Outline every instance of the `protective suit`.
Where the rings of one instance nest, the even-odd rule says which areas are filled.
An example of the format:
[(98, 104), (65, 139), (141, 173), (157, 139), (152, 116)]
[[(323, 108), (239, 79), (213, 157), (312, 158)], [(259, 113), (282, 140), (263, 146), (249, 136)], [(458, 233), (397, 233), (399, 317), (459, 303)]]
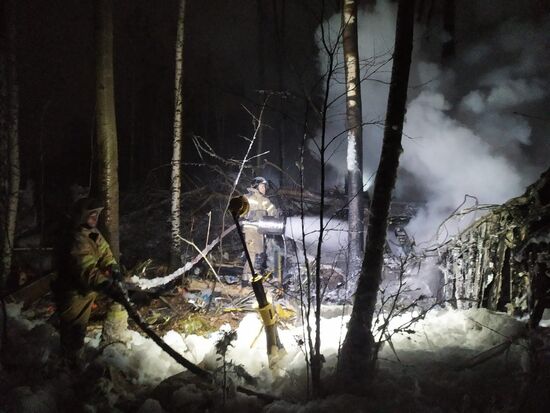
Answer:
[[(84, 198), (76, 202), (73, 213), (73, 223), (72, 230), (65, 235), (58, 246), (58, 278), (52, 285), (56, 301), (60, 325), (60, 337), (63, 354), (69, 358), (77, 357), (79, 352), (83, 346), (86, 329), (94, 302), (98, 294), (107, 290), (112, 283), (112, 275), (118, 271), (118, 265), (107, 242), (95, 225), (89, 226), (89, 218), (95, 214), (96, 223), (102, 208), (94, 199)], [(124, 318), (127, 326), (127, 315), (119, 304), (110, 307), (108, 318)]]
[[(257, 221), (266, 216), (278, 216), (278, 211), (271, 201), (265, 195), (267, 180), (261, 177), (256, 177), (246, 195), (249, 203), (249, 211), (244, 218), (243, 231), (248, 251), (255, 267), (255, 271), (260, 272), (264, 269), (267, 264), (266, 249), (266, 244), (263, 234), (260, 234), (255, 226), (247, 223), (245, 221), (253, 222)], [(250, 282), (251, 270), (246, 262), (243, 268), (242, 284), (246, 285)], [(261, 185), (264, 185), (263, 189), (264, 193), (261, 192)]]

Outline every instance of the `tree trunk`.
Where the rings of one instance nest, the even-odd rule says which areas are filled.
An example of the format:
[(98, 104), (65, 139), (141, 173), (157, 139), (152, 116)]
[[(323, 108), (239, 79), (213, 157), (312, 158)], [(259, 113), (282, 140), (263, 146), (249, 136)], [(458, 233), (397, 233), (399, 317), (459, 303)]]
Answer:
[[(5, 257), (4, 247), (7, 242), (8, 227), (7, 222), (7, 209), (9, 190), (9, 164), (8, 159), (9, 147), (8, 92), (7, 65), (7, 39), (5, 19), (6, 13), (6, 6), (4, 1), (0, 5), (0, 15), (3, 23), (0, 27), (0, 155), (0, 247), (2, 251), (2, 257)], [(4, 268), (5, 262), (3, 258), (0, 270), (0, 294), (6, 286), (7, 274)]]
[(104, 233), (117, 260), (119, 256), (119, 198), (117, 138), (114, 93), (113, 56), (113, 41), (112, 0), (99, 0), (97, 3), (96, 30), (96, 98), (97, 112), (96, 119), (97, 141), (99, 153), (98, 160), (98, 166), (99, 194), (104, 203), (105, 207), (102, 215), (104, 228)]
[(347, 264), (349, 277), (355, 277), (360, 273), (363, 251), (363, 208), (362, 195), (363, 191), (362, 172), (362, 111), (361, 88), (357, 39), (357, 0), (344, 0), (342, 12), (343, 42), (346, 82), (346, 124), (348, 145), (347, 150), (347, 172), (348, 218), (349, 235)]
[(402, 150), (401, 141), (407, 94), (408, 81), (412, 50), (414, 17), (414, 0), (399, 0), (392, 72), (381, 157), (375, 180), (373, 200), (371, 206), (364, 259), (347, 334), (342, 348), (339, 369), (343, 385), (363, 384), (372, 378), (376, 359), (374, 348), (374, 339), (371, 331), (377, 298), (377, 294), (381, 280), (388, 216), (392, 192), (395, 184), (400, 154)]
[[(267, 96), (262, 91), (265, 87), (265, 60), (264, 58), (265, 42), (264, 32), (266, 23), (262, 4), (262, 0), (257, 0), (257, 32), (258, 74), (257, 84), (258, 102), (258, 107), (264, 106)], [(261, 124), (258, 129), (256, 138), (257, 144), (257, 153), (258, 155), (264, 151), (264, 129)], [(256, 175), (260, 175), (263, 165), (263, 157), (258, 156), (256, 159)]]
[(1, 292), (5, 289), (12, 262), (12, 256), (16, 225), (19, 197), (20, 175), (18, 125), (19, 115), (19, 92), (16, 67), (15, 43), (16, 37), (16, 2), (12, 0), (4, 4), (4, 13), (6, 20), (7, 38), (5, 47), (7, 58), (4, 66), (6, 83), (4, 92), (8, 105), (4, 105), (7, 130), (7, 145), (3, 144), (7, 152), (7, 186), (7, 205), (2, 237), (2, 265)]
[(182, 121), (183, 107), (182, 96), (183, 62), (184, 30), (185, 11), (186, 0), (180, 0), (177, 24), (177, 33), (175, 49), (175, 71), (174, 102), (175, 107), (173, 127), (173, 147), (171, 179), (171, 192), (172, 196), (171, 203), (171, 264), (175, 269), (180, 265), (181, 246), (180, 234), (181, 216), (180, 206), (181, 198), (181, 164), (182, 142)]
[(277, 47), (277, 65), (276, 63), (279, 98), (279, 102), (277, 118), (278, 121), (276, 129), (277, 133), (278, 151), (279, 157), (278, 161), (279, 173), (279, 187), (284, 187), (285, 179), (285, 165), (284, 156), (285, 148), (284, 139), (286, 134), (285, 125), (286, 121), (285, 102), (286, 98), (285, 93), (285, 58), (285, 26), (286, 0), (273, 0), (272, 2), (276, 43)]
[[(324, 81), (325, 85), (323, 99), (323, 104), (321, 110), (321, 130), (319, 154), (319, 158), (321, 167), (320, 172), (320, 192), (319, 215), (319, 234), (317, 240), (317, 247), (316, 251), (314, 280), (315, 292), (314, 312), (315, 318), (315, 337), (313, 343), (309, 318), (311, 306), (311, 274), (308, 266), (306, 263), (307, 274), (307, 287), (308, 301), (306, 315), (308, 347), (309, 347), (309, 359), (311, 375), (311, 385), (313, 397), (320, 398), (323, 392), (321, 380), (322, 365), (324, 360), (321, 350), (321, 304), (322, 300), (321, 279), (321, 264), (322, 248), (325, 231), (325, 223), (324, 219), (325, 209), (326, 155), (327, 116), (329, 105), (330, 86), (334, 71), (335, 48), (327, 48), (324, 49), (327, 54), (328, 60), (327, 69)], [(302, 230), (303, 244), (305, 247), (305, 231), (302, 218)], [(323, 20), (325, 12), (324, 7), (324, 3), (322, 3), (321, 16), (321, 22)], [(307, 263), (308, 258), (304, 257)]]

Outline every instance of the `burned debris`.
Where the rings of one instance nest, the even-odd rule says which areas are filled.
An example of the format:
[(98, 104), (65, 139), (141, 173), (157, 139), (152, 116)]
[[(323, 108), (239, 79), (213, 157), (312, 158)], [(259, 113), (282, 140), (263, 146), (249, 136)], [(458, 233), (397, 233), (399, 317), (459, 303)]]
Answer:
[(444, 275), (444, 297), (458, 308), (475, 308), (482, 307), (498, 311), (505, 311), (511, 314), (519, 315), (541, 311), (544, 286), (548, 286), (548, 272), (550, 244), (550, 169), (541, 175), (539, 180), (527, 188), (524, 194), (495, 208), (438, 250)]

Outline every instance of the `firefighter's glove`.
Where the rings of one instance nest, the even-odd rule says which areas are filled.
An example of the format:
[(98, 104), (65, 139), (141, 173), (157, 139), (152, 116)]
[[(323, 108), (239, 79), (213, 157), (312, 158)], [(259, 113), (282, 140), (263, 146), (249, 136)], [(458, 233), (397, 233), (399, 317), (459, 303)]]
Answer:
[(120, 283), (111, 278), (103, 282), (97, 287), (99, 291), (115, 301), (119, 302), (125, 298), (124, 293), (120, 287)]
[(122, 282), (123, 280), (123, 276), (119, 265), (117, 264), (112, 264), (109, 268), (109, 270), (112, 280), (116, 282)]

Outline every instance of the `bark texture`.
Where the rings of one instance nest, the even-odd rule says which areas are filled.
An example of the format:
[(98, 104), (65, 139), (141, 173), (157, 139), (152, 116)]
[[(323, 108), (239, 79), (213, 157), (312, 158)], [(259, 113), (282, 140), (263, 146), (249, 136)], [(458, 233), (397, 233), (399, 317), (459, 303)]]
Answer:
[(360, 273), (363, 253), (363, 237), (364, 219), (363, 207), (362, 156), (362, 112), (361, 89), (357, 32), (357, 0), (344, 0), (342, 16), (344, 61), (345, 61), (346, 93), (346, 110), (347, 148), (347, 184), (348, 206), (348, 221), (349, 235), (347, 265), (349, 277), (355, 277)]
[[(6, 23), (0, 26), (0, 247), (2, 250), (2, 261), (0, 269), (0, 292), (2, 292), (7, 280), (7, 274), (5, 268), (5, 254), (4, 247), (7, 241), (7, 209), (9, 190), (9, 180), (8, 143), (9, 139), (8, 100), (7, 59), (7, 40)], [(0, 16), (6, 16), (5, 3), (0, 3)]]
[(181, 170), (183, 107), (182, 93), (183, 67), (184, 29), (186, 0), (180, 0), (179, 5), (177, 25), (177, 32), (175, 50), (175, 62), (174, 111), (173, 134), (173, 152), (171, 165), (172, 169), (171, 174), (171, 252), (170, 256), (172, 267), (177, 268), (181, 262), (180, 258), (181, 248), (180, 232), (181, 220)]
[(16, 4), (15, 0), (11, 0), (4, 3), (5, 26), (4, 24), (5, 35), (2, 40), (4, 55), (2, 66), (3, 78), (6, 82), (2, 86), (3, 114), (4, 122), (2, 134), (2, 149), (6, 150), (3, 163), (6, 177), (2, 177), (3, 188), (6, 192), (5, 208), (2, 212), (2, 275), (0, 289), (5, 290), (7, 279), (11, 269), (13, 248), (15, 234), (19, 197), (20, 173), (18, 125), (19, 115), (19, 90), (16, 66)]
[(361, 385), (372, 378), (376, 356), (374, 349), (374, 339), (371, 331), (382, 271), (383, 257), (391, 198), (396, 179), (399, 157), (402, 151), (401, 142), (407, 95), (408, 81), (413, 41), (414, 9), (414, 0), (399, 0), (392, 72), (381, 157), (374, 184), (374, 193), (370, 211), (370, 215), (364, 259), (347, 334), (343, 345), (338, 372), (343, 385)]
[(103, 232), (110, 245), (113, 252), (118, 261), (119, 253), (119, 193), (118, 170), (118, 155), (114, 89), (113, 60), (113, 35), (112, 2), (108, 0), (99, 0), (96, 5), (96, 122), (98, 153), (98, 170), (99, 194), (105, 205), (102, 215), (104, 229)]

